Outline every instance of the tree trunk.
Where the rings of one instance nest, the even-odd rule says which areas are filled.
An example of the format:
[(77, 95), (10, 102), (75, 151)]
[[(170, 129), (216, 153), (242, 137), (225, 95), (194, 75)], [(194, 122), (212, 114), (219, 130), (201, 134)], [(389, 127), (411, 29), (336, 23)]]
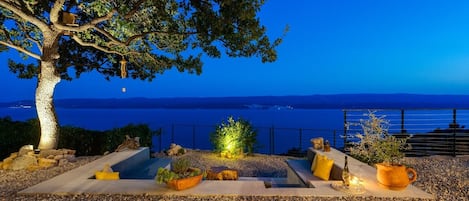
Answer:
[(40, 136), (39, 149), (56, 149), (58, 142), (59, 126), (53, 103), (53, 96), (55, 87), (60, 81), (60, 77), (55, 71), (54, 62), (41, 61), (41, 71), (38, 77), (38, 82), (35, 99), (37, 112), (40, 124), (41, 135)]
[(44, 32), (43, 54), (41, 58), (40, 71), (38, 77), (38, 84), (36, 90), (36, 98), (35, 96), (36, 108), (40, 125), (40, 141), (38, 147), (40, 149), (56, 149), (58, 144), (59, 126), (53, 102), (53, 98), (55, 87), (60, 81), (60, 76), (56, 71), (55, 65), (60, 56), (58, 52), (59, 48), (59, 43), (58, 43), (61, 33), (56, 31), (56, 32), (50, 31), (52, 32)]

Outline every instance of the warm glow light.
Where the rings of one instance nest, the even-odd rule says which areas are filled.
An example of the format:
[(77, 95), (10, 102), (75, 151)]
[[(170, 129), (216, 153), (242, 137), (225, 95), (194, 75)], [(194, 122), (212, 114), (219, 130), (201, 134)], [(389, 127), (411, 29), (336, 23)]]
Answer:
[(350, 181), (350, 184), (353, 185), (359, 185), (360, 184), (360, 180), (356, 177), (354, 175)]

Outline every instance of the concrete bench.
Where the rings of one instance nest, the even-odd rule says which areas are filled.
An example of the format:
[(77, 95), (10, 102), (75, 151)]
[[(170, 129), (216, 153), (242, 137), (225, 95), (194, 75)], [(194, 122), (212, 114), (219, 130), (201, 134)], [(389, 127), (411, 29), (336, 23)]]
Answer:
[[(325, 181), (313, 175), (311, 168), (312, 161), (316, 153), (312, 148), (308, 150), (307, 159), (290, 159), (286, 160), (287, 165), (288, 163), (289, 168), (287, 171), (287, 184), (299, 184), (303, 187), (312, 188), (316, 187), (312, 183), (318, 182)], [(334, 164), (331, 171), (330, 175), (329, 180), (341, 180), (342, 167), (337, 165), (334, 159)]]

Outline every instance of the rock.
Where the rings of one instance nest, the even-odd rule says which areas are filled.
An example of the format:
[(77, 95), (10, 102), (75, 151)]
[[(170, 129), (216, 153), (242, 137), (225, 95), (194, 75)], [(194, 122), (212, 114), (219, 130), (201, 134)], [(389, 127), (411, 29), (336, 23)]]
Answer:
[(62, 166), (69, 163), (70, 162), (66, 159), (60, 159), (58, 162), (58, 166)]
[(238, 178), (238, 171), (234, 169), (231, 169), (225, 166), (219, 166), (217, 167), (213, 167), (209, 170), (207, 172), (207, 180), (237, 180)]
[(182, 155), (186, 153), (186, 150), (181, 146), (173, 143), (169, 146), (171, 147), (167, 150), (167, 155), (169, 156), (173, 156)]
[(11, 153), (9, 157), (10, 158), (16, 158), (18, 156), (18, 152), (13, 152), (15, 153)]
[(27, 170), (30, 171), (35, 171), (41, 169), (42, 169), (42, 167), (38, 165), (32, 165), (28, 167)]
[(46, 150), (40, 150), (39, 156), (43, 158), (50, 158), (51, 155), (52, 157), (52, 158), (57, 155), (62, 155), (64, 154), (62, 150), (48, 149)]
[(26, 145), (22, 146), (19, 150), (18, 155), (19, 156), (27, 155), (29, 153), (27, 152), (34, 151), (33, 149), (33, 145)]
[(41, 158), (39, 158), (38, 163), (39, 166), (42, 167), (48, 168), (51, 167), (56, 166), (58, 161), (53, 159)]
[(117, 147), (116, 152), (132, 149), (138, 149), (140, 147), (139, 138), (140, 137), (131, 138), (127, 135), (126, 134), (126, 138), (122, 144)]
[(36, 158), (31, 156), (25, 155), (24, 156), (20, 156), (16, 158), (12, 161), (10, 167), (7, 169), (18, 170), (25, 169), (32, 165), (37, 165), (38, 163)]
[(12, 155), (14, 154), (10, 155), (10, 157), (5, 158), (3, 161), (1, 168), (5, 170), (10, 168), (11, 164), (16, 157), (17, 159), (16, 155)]
[(310, 140), (312, 145), (313, 145), (313, 148), (317, 150), (323, 150), (324, 146), (324, 139), (321, 137), (317, 137), (319, 138), (313, 138)]
[(76, 159), (75, 155), (71, 155), (67, 154), (68, 155), (59, 155), (53, 156), (55, 157), (52, 159), (57, 160), (65, 159), (71, 162), (77, 161), (76, 160)]

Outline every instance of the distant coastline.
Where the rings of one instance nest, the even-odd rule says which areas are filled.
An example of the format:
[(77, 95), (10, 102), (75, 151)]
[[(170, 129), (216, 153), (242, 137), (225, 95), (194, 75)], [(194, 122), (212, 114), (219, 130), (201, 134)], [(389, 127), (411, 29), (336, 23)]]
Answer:
[[(298, 96), (260, 96), (238, 97), (196, 97), (174, 98), (138, 98), (116, 99), (59, 99), (55, 100), (55, 106), (59, 108), (78, 109), (88, 108), (119, 109), (159, 108), (172, 109), (234, 109), (275, 109), (280, 110), (303, 109), (361, 109), (365, 108), (386, 109), (426, 109), (449, 108), (469, 108), (469, 95), (429, 95), (407, 94), (338, 94), (336, 95), (320, 95)], [(34, 100), (19, 100), (21, 101), (1, 102), (0, 107), (23, 109), (34, 109)]]

